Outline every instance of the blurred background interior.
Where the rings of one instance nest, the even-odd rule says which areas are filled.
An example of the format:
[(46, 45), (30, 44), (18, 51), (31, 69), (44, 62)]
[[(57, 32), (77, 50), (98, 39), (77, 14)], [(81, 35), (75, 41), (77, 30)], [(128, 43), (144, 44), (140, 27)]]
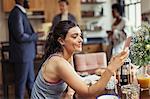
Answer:
[[(125, 16), (131, 23), (133, 27), (133, 30), (136, 30), (137, 27), (141, 26), (142, 23), (148, 23), (149, 25), (150, 13), (150, 0), (68, 0), (69, 2), (69, 12), (74, 15), (77, 20), (77, 21), (83, 32), (83, 41), (84, 39), (83, 46), (83, 52), (85, 53), (98, 52), (106, 52), (108, 56), (107, 49), (107, 35), (106, 31), (111, 30), (111, 26), (113, 21), (111, 5), (114, 3), (120, 3), (123, 7), (123, 16)], [(32, 25), (36, 32), (41, 32), (45, 34), (43, 36), (39, 38), (38, 42), (37, 51), (37, 59), (40, 59), (43, 54), (43, 45), (49, 32), (52, 25), (52, 20), (54, 16), (60, 12), (59, 9), (58, 5), (57, 0), (29, 0), (30, 2), (30, 9), (27, 10), (27, 14), (30, 21)], [(8, 26), (7, 22), (9, 13), (13, 7), (15, 3), (15, 0), (0, 0), (0, 42), (7, 42), (9, 39)], [(1, 62), (0, 64), (0, 96), (4, 95), (3, 94), (2, 69)], [(1, 44), (0, 49), (2, 46)], [(9, 92), (12, 93), (14, 92)]]

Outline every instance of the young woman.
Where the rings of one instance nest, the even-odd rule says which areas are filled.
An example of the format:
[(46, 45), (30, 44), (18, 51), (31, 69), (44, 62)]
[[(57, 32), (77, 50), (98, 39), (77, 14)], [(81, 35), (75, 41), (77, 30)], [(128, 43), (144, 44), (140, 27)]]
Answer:
[(75, 71), (71, 65), (68, 61), (71, 56), (72, 56), (74, 52), (83, 50), (82, 49), (82, 44), (83, 40), (81, 36), (82, 35), (79, 26), (71, 21), (61, 21), (54, 29), (54, 33), (49, 34), (46, 46), (46, 56), (47, 60), (43, 63), (41, 70), (40, 70), (35, 82), (34, 85), (32, 92), (31, 99), (61, 99), (63, 93), (67, 87), (68, 86), (72, 88), (76, 93), (82, 96), (89, 97), (93, 96), (95, 97), (101, 94), (104, 90), (106, 85), (110, 78), (117, 69), (121, 67), (125, 60), (128, 55), (127, 51), (122, 52), (118, 55), (112, 58), (112, 59), (108, 67), (102, 75), (100, 80), (95, 84), (89, 87), (82, 81), (80, 77)]

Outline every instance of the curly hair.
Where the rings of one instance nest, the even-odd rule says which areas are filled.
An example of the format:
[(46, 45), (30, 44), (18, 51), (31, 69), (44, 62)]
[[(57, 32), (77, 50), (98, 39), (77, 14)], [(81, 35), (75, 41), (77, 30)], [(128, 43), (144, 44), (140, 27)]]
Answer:
[(56, 26), (54, 29), (54, 31), (48, 35), (47, 40), (45, 46), (45, 53), (44, 58), (46, 59), (52, 54), (59, 52), (63, 52), (63, 50), (62, 45), (58, 42), (58, 38), (60, 37), (64, 39), (65, 39), (68, 32), (70, 28), (72, 28), (78, 26), (77, 24), (72, 21), (66, 20), (68, 21), (60, 21)]
[(120, 4), (116, 3), (112, 5), (112, 9), (116, 10), (121, 16), (123, 13), (123, 8)]

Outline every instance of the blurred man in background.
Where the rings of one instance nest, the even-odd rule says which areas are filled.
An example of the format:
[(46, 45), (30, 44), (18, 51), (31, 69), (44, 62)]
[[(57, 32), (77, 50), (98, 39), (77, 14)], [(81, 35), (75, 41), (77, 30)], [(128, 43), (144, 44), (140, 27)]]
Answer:
[(30, 97), (32, 87), (34, 82), (35, 77), (34, 74), (34, 66), (33, 61), (35, 57), (35, 44), (38, 36), (37, 33), (35, 33), (27, 17), (25, 7), (28, 8), (29, 8), (28, 1), (26, 0), (15, 0), (16, 4), (10, 13), (8, 21), (9, 34), (10, 48), (10, 61), (13, 63), (15, 72), (15, 99), (24, 99), (24, 95), (26, 86), (27, 84), (28, 93)]
[(51, 31), (52, 32), (54, 28), (60, 21), (69, 20), (76, 22), (76, 18), (71, 14), (68, 12), (68, 10), (69, 2), (66, 0), (60, 0), (58, 1), (59, 5), (59, 6), (61, 13), (57, 15), (53, 18), (52, 24)]

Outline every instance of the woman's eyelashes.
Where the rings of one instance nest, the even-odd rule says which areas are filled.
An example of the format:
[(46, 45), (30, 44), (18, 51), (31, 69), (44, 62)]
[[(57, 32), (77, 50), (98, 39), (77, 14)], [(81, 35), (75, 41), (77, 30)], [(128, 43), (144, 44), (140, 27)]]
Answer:
[(81, 37), (82, 39), (82, 35), (77, 33), (78, 34), (73, 34), (72, 37), (74, 38)]
[(77, 38), (77, 35), (72, 35), (72, 36), (74, 39)]

